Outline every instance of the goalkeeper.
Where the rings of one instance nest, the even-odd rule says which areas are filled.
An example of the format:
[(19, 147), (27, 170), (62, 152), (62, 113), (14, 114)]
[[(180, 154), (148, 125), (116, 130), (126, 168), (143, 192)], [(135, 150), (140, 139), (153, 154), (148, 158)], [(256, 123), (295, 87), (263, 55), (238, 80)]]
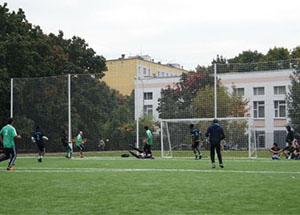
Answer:
[(146, 153), (145, 148), (144, 146), (144, 151), (141, 150), (131, 145), (128, 146), (130, 147), (138, 152), (139, 153), (135, 153), (131, 151), (130, 152), (129, 150), (130, 154), (139, 159), (154, 159), (154, 155), (153, 157), (152, 153)]
[(34, 131), (31, 138), (32, 140), (32, 142), (37, 143), (37, 144), (39, 151), (38, 162), (42, 162), (42, 158), (44, 157), (45, 151), (45, 145), (44, 140), (48, 140), (48, 137), (46, 137), (37, 125), (35, 133)]
[(72, 149), (68, 141), (68, 137), (65, 130), (63, 130), (61, 136), (62, 143), (63, 145), (67, 151), (67, 153), (66, 157), (70, 159), (72, 158)]
[(200, 144), (200, 136), (202, 141), (203, 140), (201, 132), (200, 133), (199, 129), (194, 128), (194, 124), (190, 124), (190, 130), (192, 137), (192, 149), (195, 155), (195, 160), (203, 158), (202, 157), (202, 156), (201, 152), (199, 148)]

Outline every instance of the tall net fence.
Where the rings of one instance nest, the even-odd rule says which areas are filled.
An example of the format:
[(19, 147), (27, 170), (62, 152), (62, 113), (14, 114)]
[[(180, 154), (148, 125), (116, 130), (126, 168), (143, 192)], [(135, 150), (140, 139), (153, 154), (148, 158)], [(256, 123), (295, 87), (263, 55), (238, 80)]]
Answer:
[[(18, 145), (19, 152), (37, 152), (37, 146), (31, 140), (31, 136), (36, 127), (39, 126), (41, 130), (49, 139), (46, 143), (46, 148), (47, 152), (63, 152), (64, 148), (61, 141), (61, 135), (63, 130), (69, 130), (69, 110), (71, 121), (71, 138), (73, 143), (80, 130), (83, 132), (83, 138), (86, 139), (85, 147), (87, 151), (94, 151), (121, 150), (128, 149), (129, 144), (135, 144), (136, 135), (135, 132), (134, 107), (134, 100), (133, 96), (124, 96), (117, 91), (112, 89), (104, 82), (100, 80), (101, 74), (85, 75), (75, 75), (65, 76), (25, 79), (13, 79), (13, 115), (15, 119), (15, 126), (20, 134), (23, 136), (22, 140)], [(70, 93), (70, 110), (68, 106), (69, 97)], [(73, 148), (76, 152), (77, 148), (73, 145)], [(70, 92), (68, 89), (68, 84), (70, 84)]]
[[(278, 143), (281, 147), (285, 147), (286, 125), (291, 125), (296, 134), (300, 131), (300, 64), (298, 60), (259, 63), (239, 64), (219, 64), (175, 77), (150, 77), (136, 79), (128, 73), (127, 79), (130, 75), (135, 86), (126, 93), (116, 90), (101, 79), (102, 75), (80, 75), (62, 76), (42, 78), (22, 79), (13, 79), (13, 112), (16, 127), (23, 137), (18, 149), (22, 152), (34, 152), (38, 150), (29, 138), (38, 124), (49, 140), (47, 144), (47, 151), (56, 152), (64, 150), (60, 140), (60, 135), (63, 129), (69, 130), (68, 117), (68, 92), (71, 95), (71, 123), (72, 136), (73, 140), (81, 129), (87, 141), (86, 146), (87, 151), (108, 150), (128, 150), (130, 144), (135, 145), (138, 141), (140, 148), (145, 134), (144, 125), (148, 125), (153, 133), (154, 142), (152, 148), (156, 150), (166, 149), (179, 150), (191, 150), (189, 145), (191, 138), (187, 125), (191, 122), (204, 133), (211, 122), (206, 121), (203, 119), (222, 118), (221, 126), (226, 127), (228, 147), (233, 150), (264, 150), (271, 147), (274, 142)], [(243, 121), (231, 121), (235, 118), (244, 118), (245, 125), (241, 127), (238, 122)], [(238, 142), (234, 137), (235, 132), (245, 137)], [(123, 81), (113, 81), (115, 85), (122, 85)], [(68, 80), (72, 90), (68, 91)], [(129, 90), (128, 83), (124, 84)], [(183, 124), (182, 120), (187, 120)], [(204, 144), (202, 149), (206, 149)], [(168, 127), (169, 131), (164, 130)]]
[(47, 151), (53, 152), (56, 151), (63, 151), (63, 147), (60, 139), (61, 131), (68, 128), (68, 76), (58, 76), (59, 77), (13, 79), (13, 115), (15, 119), (15, 126), (18, 132), (22, 135), (22, 139), (17, 148), (19, 152), (37, 152), (37, 146), (31, 140), (32, 133), (38, 125), (43, 132), (50, 139), (47, 143)]

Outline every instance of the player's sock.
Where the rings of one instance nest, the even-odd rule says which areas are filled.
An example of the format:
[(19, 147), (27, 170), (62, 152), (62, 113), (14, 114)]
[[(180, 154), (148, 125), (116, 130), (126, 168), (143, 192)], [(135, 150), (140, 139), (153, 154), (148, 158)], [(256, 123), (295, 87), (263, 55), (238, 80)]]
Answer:
[(202, 158), (202, 154), (199, 150), (199, 159), (201, 159)]
[(131, 155), (132, 154), (134, 157), (139, 158), (139, 156), (131, 151), (129, 151)]

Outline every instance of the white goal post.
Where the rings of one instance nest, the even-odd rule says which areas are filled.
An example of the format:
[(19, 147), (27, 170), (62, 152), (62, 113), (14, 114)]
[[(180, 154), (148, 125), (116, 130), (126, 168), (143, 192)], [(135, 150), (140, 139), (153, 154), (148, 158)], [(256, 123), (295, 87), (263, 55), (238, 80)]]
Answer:
[[(173, 152), (177, 150), (191, 150), (191, 138), (189, 126), (190, 124), (194, 124), (195, 128), (198, 128), (202, 134), (203, 139), (201, 148), (206, 150), (210, 146), (206, 140), (205, 133), (209, 125), (211, 125), (214, 118), (193, 118), (189, 119), (160, 119), (161, 143), (161, 156), (164, 158), (170, 158), (174, 156)], [(224, 146), (224, 150), (237, 151), (248, 151), (248, 158), (257, 158), (257, 150), (256, 143), (255, 130), (253, 122), (253, 118), (247, 117), (233, 117), (231, 118), (218, 118), (220, 125), (223, 127), (225, 135), (226, 136), (223, 142)]]

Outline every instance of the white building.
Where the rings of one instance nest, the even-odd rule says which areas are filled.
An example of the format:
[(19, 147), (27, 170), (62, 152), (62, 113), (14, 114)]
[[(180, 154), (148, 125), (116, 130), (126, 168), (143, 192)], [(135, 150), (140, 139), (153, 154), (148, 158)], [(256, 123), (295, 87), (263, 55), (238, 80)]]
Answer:
[(161, 90), (165, 88), (169, 85), (170, 86), (172, 86), (180, 80), (180, 76), (171, 76), (167, 77), (158, 77), (140, 78), (136, 80), (135, 101), (135, 119), (138, 115), (141, 116), (145, 113), (153, 116), (155, 120), (159, 119), (159, 114), (157, 110), (158, 106), (158, 101), (160, 97), (161, 99)]
[(287, 112), (286, 96), (288, 92), (290, 83), (290, 76), (293, 72), (292, 68), (287, 70), (279, 70), (236, 73), (230, 73), (218, 74), (218, 78), (220, 78), (223, 85), (227, 87), (230, 93), (232, 90), (232, 86), (235, 86), (239, 95), (248, 100), (250, 116), (254, 118), (254, 125), (257, 131), (258, 141), (258, 146), (262, 148), (270, 148), (274, 141), (275, 142), (282, 146), (285, 144), (285, 139), (286, 131), (285, 127), (288, 123)]
[[(218, 74), (218, 78), (221, 79), (222, 84), (227, 87), (229, 93), (232, 93), (232, 86), (235, 86), (238, 94), (249, 101), (248, 105), (250, 116), (254, 118), (254, 125), (256, 129), (256, 134), (258, 142), (258, 147), (263, 148), (270, 148), (273, 142), (277, 142), (281, 147), (285, 144), (286, 131), (285, 127), (288, 123), (286, 97), (290, 83), (290, 75), (294, 72), (290, 69), (288, 70), (276, 70), (270, 71), (248, 72), (230, 73)], [(171, 86), (175, 83), (179, 82), (180, 77), (176, 77), (152, 78), (145, 78), (139, 79), (136, 83), (136, 87), (135, 116), (145, 113), (152, 115), (156, 120), (160, 117), (157, 111), (158, 103), (158, 99), (161, 98), (161, 89), (165, 88), (169, 85)]]

